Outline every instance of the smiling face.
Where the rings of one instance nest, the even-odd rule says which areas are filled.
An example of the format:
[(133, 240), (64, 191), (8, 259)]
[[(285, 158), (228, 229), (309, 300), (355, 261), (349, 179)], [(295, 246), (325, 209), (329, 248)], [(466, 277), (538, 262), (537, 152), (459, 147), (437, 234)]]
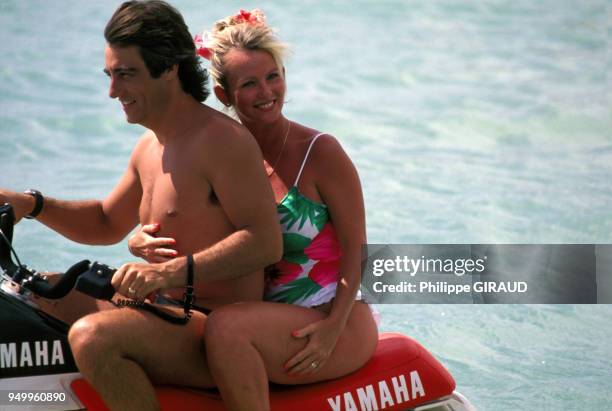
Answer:
[(283, 69), (278, 67), (275, 61), (268, 52), (261, 50), (232, 49), (225, 56), (224, 65), (227, 81), (227, 88), (224, 92), (225, 102), (223, 97), (219, 96), (222, 102), (232, 104), (243, 124), (252, 123), (272, 123), (280, 118), (284, 102), (286, 87)]
[(147, 126), (163, 109), (167, 100), (168, 93), (166, 77), (163, 73), (159, 78), (155, 79), (151, 76), (140, 54), (137, 46), (119, 47), (107, 45), (105, 52), (105, 65), (104, 72), (110, 77), (109, 96), (119, 100), (126, 115), (126, 120), (130, 123), (135, 123)]

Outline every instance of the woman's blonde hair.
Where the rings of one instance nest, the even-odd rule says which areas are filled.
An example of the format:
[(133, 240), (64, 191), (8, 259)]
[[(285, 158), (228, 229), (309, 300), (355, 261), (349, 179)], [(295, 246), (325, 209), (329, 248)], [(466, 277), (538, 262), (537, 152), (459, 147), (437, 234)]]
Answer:
[(241, 10), (239, 14), (217, 21), (214, 25), (206, 46), (210, 50), (211, 74), (216, 84), (227, 90), (227, 85), (224, 61), (225, 56), (231, 49), (260, 50), (268, 52), (272, 57), (279, 68), (283, 68), (283, 59), (287, 53), (288, 47), (278, 39), (273, 29), (266, 24), (264, 15), (259, 9), (248, 12)]

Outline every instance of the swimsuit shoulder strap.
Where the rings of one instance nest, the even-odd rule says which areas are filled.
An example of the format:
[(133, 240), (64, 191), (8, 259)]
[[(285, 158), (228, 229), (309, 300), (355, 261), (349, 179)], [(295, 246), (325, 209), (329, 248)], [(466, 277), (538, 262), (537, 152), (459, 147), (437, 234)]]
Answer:
[(310, 144), (308, 148), (295, 181), (293, 185), (293, 186), (297, 186), (298, 183), (305, 165), (312, 147), (316, 141), (319, 137), (325, 134), (326, 133), (317, 133), (319, 134), (315, 135)]

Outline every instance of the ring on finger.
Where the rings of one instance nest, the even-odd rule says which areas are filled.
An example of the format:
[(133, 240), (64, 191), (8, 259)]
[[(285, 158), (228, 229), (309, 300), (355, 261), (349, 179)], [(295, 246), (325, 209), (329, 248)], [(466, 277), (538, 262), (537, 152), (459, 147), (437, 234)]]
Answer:
[(129, 287), (128, 290), (128, 292), (131, 294), (129, 295), (133, 295), (137, 292), (136, 291), (133, 287)]
[(313, 369), (317, 368), (317, 363), (314, 361), (310, 363), (310, 368)]

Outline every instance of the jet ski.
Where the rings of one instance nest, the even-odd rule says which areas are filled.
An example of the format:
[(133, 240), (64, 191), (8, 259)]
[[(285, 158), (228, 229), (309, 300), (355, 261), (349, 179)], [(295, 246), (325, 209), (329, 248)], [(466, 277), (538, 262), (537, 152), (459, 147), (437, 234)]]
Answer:
[[(92, 283), (84, 279), (100, 279), (103, 265), (85, 260), (78, 262), (65, 272), (57, 283), (50, 285), (44, 275), (22, 264), (12, 246), (14, 215), (10, 205), (4, 204), (0, 209), (0, 392), (10, 394), (0, 404), (10, 410), (44, 409), (49, 411), (62, 410), (108, 410), (94, 388), (85, 381), (78, 371), (67, 340), (69, 325), (42, 311), (37, 304), (34, 295), (52, 299), (62, 298), (74, 288), (96, 297), (107, 296), (110, 290), (91, 289)], [(362, 368), (344, 377), (319, 383), (295, 386), (270, 385), (270, 402), (272, 410), (300, 410), (359, 411), (366, 410), (471, 411), (476, 410), (465, 397), (455, 390), (456, 384), (452, 376), (438, 360), (414, 339), (397, 333), (381, 333), (375, 354)], [(217, 390), (204, 390), (168, 385), (156, 386), (156, 394), (162, 410), (209, 411), (225, 410), (222, 400)]]

